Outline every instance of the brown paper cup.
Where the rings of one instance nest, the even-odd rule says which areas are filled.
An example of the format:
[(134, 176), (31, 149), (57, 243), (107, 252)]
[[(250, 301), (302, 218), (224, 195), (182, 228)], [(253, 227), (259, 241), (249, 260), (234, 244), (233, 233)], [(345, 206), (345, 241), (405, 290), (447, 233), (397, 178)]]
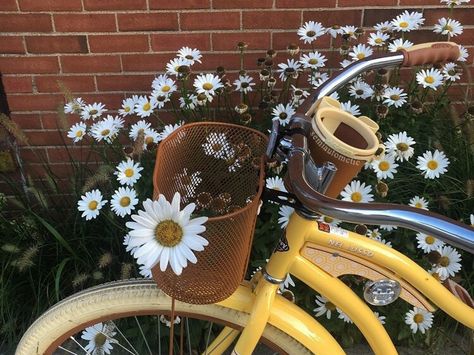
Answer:
[(346, 112), (338, 108), (328, 106), (319, 108), (312, 122), (313, 131), (309, 140), (309, 149), (314, 162), (319, 165), (329, 161), (336, 165), (338, 170), (335, 177), (327, 190), (326, 195), (330, 197), (336, 198), (347, 184), (358, 174), (365, 162), (371, 159), (378, 148), (379, 142), (373, 131), (375, 127), (372, 125), (368, 125), (366, 120), (361, 120)]

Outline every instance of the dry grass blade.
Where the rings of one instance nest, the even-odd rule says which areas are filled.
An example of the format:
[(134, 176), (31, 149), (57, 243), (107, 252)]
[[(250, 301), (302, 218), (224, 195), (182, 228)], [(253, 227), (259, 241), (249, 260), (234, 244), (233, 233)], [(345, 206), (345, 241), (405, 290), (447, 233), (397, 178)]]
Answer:
[(29, 142), (27, 137), (19, 126), (6, 115), (2, 113), (0, 113), (0, 125), (4, 127), (17, 141), (24, 145), (29, 145)]
[(82, 189), (83, 194), (84, 193), (99, 185), (103, 183), (107, 183), (109, 182), (109, 178), (113, 171), (114, 170), (112, 166), (108, 165), (103, 165), (98, 168), (98, 169), (95, 174), (91, 176), (86, 180), (84, 185)]

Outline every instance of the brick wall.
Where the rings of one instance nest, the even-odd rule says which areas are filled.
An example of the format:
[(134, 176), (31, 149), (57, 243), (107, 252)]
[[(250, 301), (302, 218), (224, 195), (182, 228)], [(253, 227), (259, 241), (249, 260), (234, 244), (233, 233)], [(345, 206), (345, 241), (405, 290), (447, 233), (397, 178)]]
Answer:
[[(249, 44), (248, 67), (252, 67), (256, 58), (269, 48), (283, 50), (289, 42), (299, 42), (295, 31), (306, 21), (313, 20), (322, 22), (324, 26), (348, 24), (369, 27), (380, 21), (391, 19), (406, 9), (424, 10), (426, 30), (419, 32), (417, 41), (439, 39), (430, 30), (439, 17), (448, 16), (448, 9), (436, 0), (173, 0), (0, 0), (0, 68), (12, 119), (24, 129), (35, 149), (62, 173), (61, 161), (66, 157), (59, 147), (63, 141), (56, 131), (56, 107), (64, 100), (56, 81), (61, 80), (73, 93), (91, 102), (96, 100), (105, 103), (108, 108), (118, 108), (126, 94), (148, 92), (153, 75), (161, 71), (179, 48), (186, 45), (200, 49), (204, 55), (204, 61), (196, 70), (213, 70), (217, 65), (224, 64), (227, 69), (238, 70), (239, 58), (235, 53), (236, 43), (243, 40)], [(453, 16), (465, 26), (464, 33), (455, 40), (470, 49), (471, 55), (468, 65), (472, 63), (474, 39), (474, 6), (468, 5), (455, 9)], [(22, 158), (32, 166), (37, 162), (35, 156), (25, 149), (20, 149)], [(330, 39), (326, 36), (316, 42), (318, 49), (325, 51), (330, 47)]]

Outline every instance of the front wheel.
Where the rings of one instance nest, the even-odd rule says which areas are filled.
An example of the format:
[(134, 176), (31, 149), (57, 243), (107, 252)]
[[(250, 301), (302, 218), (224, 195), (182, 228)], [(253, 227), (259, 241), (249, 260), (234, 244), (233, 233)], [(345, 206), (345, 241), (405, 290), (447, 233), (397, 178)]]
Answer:
[[(97, 286), (72, 295), (52, 307), (33, 323), (23, 336), (16, 350), (16, 355), (49, 354), (129, 354), (167, 354), (171, 341), (176, 354), (210, 354), (213, 348), (212, 354), (222, 353), (226, 347), (229, 354), (235, 339), (248, 320), (248, 314), (243, 312), (214, 304), (198, 305), (175, 302), (174, 335), (170, 334), (171, 299), (158, 288), (153, 280), (139, 279), (113, 282)], [(290, 336), (268, 324), (260, 341), (266, 346), (261, 345), (263, 354), (285, 353), (298, 354), (309, 354), (308, 350)]]

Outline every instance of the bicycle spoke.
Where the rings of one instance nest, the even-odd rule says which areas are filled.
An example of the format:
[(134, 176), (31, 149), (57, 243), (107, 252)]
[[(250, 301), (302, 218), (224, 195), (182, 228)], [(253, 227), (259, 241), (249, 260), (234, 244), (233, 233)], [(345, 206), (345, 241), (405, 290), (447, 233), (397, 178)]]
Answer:
[(134, 352), (134, 353), (125, 348), (119, 343), (116, 344), (118, 344), (130, 353), (136, 355), (140, 354), (138, 352), (128, 340), (118, 327), (115, 322), (111, 321), (115, 328), (122, 337), (127, 343)]
[(137, 317), (135, 315), (134, 319), (135, 318), (137, 324), (141, 334), (142, 334), (142, 336), (145, 342), (145, 344), (148, 350), (150, 355), (153, 355), (148, 343), (148, 342), (143, 332), (143, 330), (139, 322)]
[(158, 317), (158, 353), (161, 354), (161, 322), (159, 318), (159, 315)]
[(209, 345), (211, 333), (212, 331), (213, 322), (211, 322), (210, 325), (207, 337), (206, 343), (206, 347), (205, 351), (206, 350), (205, 354), (207, 355), (207, 350)]
[(72, 335), (70, 338), (70, 339), (74, 341), (86, 354), (87, 355), (91, 353), (87, 351)]
[(58, 349), (60, 349), (70, 354), (77, 355), (78, 355), (78, 354), (67, 349), (61, 346), (59, 346)]
[(187, 335), (188, 351), (190, 355), (192, 353), (191, 344), (191, 336), (189, 328), (189, 320), (186, 316), (185, 321), (186, 319), (186, 332), (188, 336)]

